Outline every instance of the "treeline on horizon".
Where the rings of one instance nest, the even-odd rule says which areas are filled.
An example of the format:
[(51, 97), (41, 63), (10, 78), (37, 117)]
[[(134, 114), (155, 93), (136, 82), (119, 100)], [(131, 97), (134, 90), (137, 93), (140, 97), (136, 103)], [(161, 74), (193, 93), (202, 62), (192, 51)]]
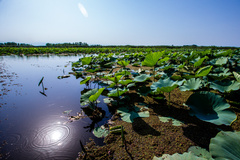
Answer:
[(135, 48), (201, 48), (222, 49), (236, 49), (240, 47), (226, 46), (199, 46), (194, 44), (192, 45), (175, 46), (173, 45), (156, 45), (152, 46), (148, 45), (103, 45), (105, 46), (98, 44), (94, 45), (90, 45), (85, 42), (64, 43), (46, 43), (46, 45), (44, 46), (35, 46), (31, 44), (21, 43), (11, 42), (8, 42), (4, 43), (0, 43), (0, 47), (48, 47), (61, 48), (65, 48), (82, 47), (92, 47), (103, 48), (101, 47), (108, 48), (122, 47)]

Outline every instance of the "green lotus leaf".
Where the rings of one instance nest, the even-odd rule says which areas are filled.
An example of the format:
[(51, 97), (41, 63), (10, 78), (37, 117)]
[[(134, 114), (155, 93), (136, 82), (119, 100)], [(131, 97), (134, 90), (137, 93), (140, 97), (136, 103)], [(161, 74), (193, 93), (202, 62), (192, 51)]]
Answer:
[(172, 125), (175, 126), (182, 126), (184, 123), (171, 117), (160, 117), (159, 115), (159, 119), (160, 121), (165, 123), (170, 121), (171, 119), (172, 121)]
[(239, 83), (240, 81), (240, 74), (236, 73), (238, 72), (233, 72), (234, 76)]
[(105, 88), (102, 88), (98, 89), (98, 90), (95, 94), (90, 96), (89, 99), (90, 102), (95, 102), (101, 94)]
[(218, 82), (213, 82), (210, 84), (210, 88), (217, 90), (223, 93), (225, 92), (229, 92), (234, 90), (238, 90), (240, 86), (240, 83), (236, 81), (226, 81), (224, 82), (220, 81), (216, 81)]
[(236, 118), (236, 114), (230, 110), (229, 109), (230, 105), (228, 104), (224, 98), (211, 92), (201, 91), (203, 92), (197, 92), (191, 95), (188, 99), (186, 103), (186, 105), (190, 107), (190, 109), (189, 113), (191, 116), (195, 116), (200, 119), (207, 122), (213, 123), (217, 125), (223, 125), (221, 124), (230, 125)]
[(178, 85), (176, 83), (175, 85), (166, 87), (159, 88), (156, 90), (160, 91), (159, 90), (163, 92), (167, 92), (168, 93), (175, 89)]
[(215, 63), (215, 65), (223, 65), (227, 63), (228, 59), (227, 57), (220, 57), (222, 58), (218, 58), (218, 59)]
[(188, 150), (188, 152), (191, 152), (195, 155), (202, 158), (206, 158), (208, 160), (214, 160), (209, 152), (205, 149), (198, 146), (191, 146)]
[(93, 73), (101, 69), (97, 68), (95, 69), (90, 69), (86, 71), (92, 73)]
[(211, 70), (213, 66), (206, 66), (201, 68), (196, 72), (195, 76), (197, 77), (200, 77), (208, 75), (208, 74)]
[(97, 88), (95, 89), (90, 90), (85, 93), (81, 95), (80, 101), (81, 105), (85, 105), (89, 103), (90, 103), (89, 98), (90, 96), (95, 94), (96, 92), (97, 94), (98, 89)]
[(165, 58), (159, 60), (158, 63), (160, 65), (164, 62), (166, 62), (171, 58), (167, 57), (163, 57)]
[(118, 64), (124, 67), (127, 67), (125, 66), (129, 65), (130, 61), (126, 61), (122, 60), (124, 61), (118, 61)]
[(127, 80), (120, 80), (119, 83), (125, 86), (133, 81), (129, 79)]
[(86, 84), (91, 78), (92, 77), (87, 77), (81, 81), (80, 80), (80, 84)]
[(239, 160), (240, 158), (240, 134), (239, 130), (238, 132), (222, 131), (220, 131), (216, 136), (210, 140), (209, 150), (211, 154), (215, 160)]
[(208, 58), (206, 55), (205, 57), (201, 58), (194, 63), (194, 67), (198, 67), (202, 65), (202, 64), (205, 59), (209, 59)]
[(86, 65), (90, 64), (90, 63), (92, 59), (92, 57), (83, 57), (85, 58), (81, 58), (82, 64), (82, 65)]
[(109, 97), (116, 97), (120, 96), (130, 90), (126, 89), (121, 90), (123, 89), (119, 89), (117, 90), (116, 88), (115, 90), (111, 90), (108, 94)]
[(127, 85), (127, 88), (130, 88), (136, 86), (136, 84), (135, 83), (131, 83)]
[(115, 100), (112, 98), (105, 98), (103, 99), (104, 103), (108, 103), (107, 104), (112, 102), (113, 101)]
[(220, 67), (216, 68), (212, 71), (217, 73), (210, 73), (209, 76), (214, 79), (218, 80), (222, 80), (226, 78), (230, 75), (231, 75), (231, 72), (227, 72), (230, 70), (228, 68)]
[(114, 77), (110, 77), (110, 74), (109, 76), (105, 76), (102, 78), (105, 78), (115, 83), (118, 83), (119, 81), (122, 77), (122, 75), (118, 75)]
[(143, 66), (153, 67), (158, 61), (161, 56), (162, 58), (163, 52), (153, 52), (147, 55), (142, 63)]
[(114, 76), (123, 75), (130, 75), (132, 74), (128, 71), (122, 71), (114, 74), (116, 75)]
[(101, 138), (105, 137), (110, 133), (109, 130), (108, 130), (103, 126), (99, 127), (94, 128), (93, 133), (96, 137)]
[(160, 79), (159, 81), (155, 82), (150, 86), (151, 90), (155, 91), (153, 92), (158, 92), (160, 88), (161, 89), (162, 87), (162, 92), (164, 89), (164, 92), (171, 90), (172, 90), (177, 87), (177, 82), (170, 79), (171, 78), (167, 78), (165, 79)]
[(145, 82), (145, 81), (150, 79), (151, 76), (146, 74), (141, 74), (140, 76), (136, 76), (133, 81), (138, 82)]
[(202, 85), (202, 82), (200, 78), (196, 79), (197, 78), (192, 78), (188, 80), (184, 83), (184, 85), (179, 87), (180, 90), (183, 91), (195, 90), (199, 89)]
[(185, 153), (181, 154), (176, 153), (172, 155), (167, 154), (163, 154), (161, 158), (160, 156), (159, 158), (155, 156), (154, 156), (153, 160), (206, 160), (208, 159), (202, 158), (197, 156), (191, 152), (183, 152)]
[(149, 111), (138, 112), (140, 109), (139, 108), (134, 106), (133, 110), (130, 110), (125, 107), (122, 107), (117, 110), (117, 114), (118, 112), (121, 116), (123, 121), (130, 123), (133, 123), (135, 118), (140, 117), (144, 118), (145, 117), (149, 117), (150, 113), (149, 115)]

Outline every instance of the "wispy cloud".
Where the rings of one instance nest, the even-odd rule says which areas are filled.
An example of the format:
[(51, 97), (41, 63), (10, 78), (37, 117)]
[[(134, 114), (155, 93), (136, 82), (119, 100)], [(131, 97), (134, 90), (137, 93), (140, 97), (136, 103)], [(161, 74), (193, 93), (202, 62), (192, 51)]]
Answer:
[(84, 17), (88, 17), (88, 15), (87, 11), (84, 6), (80, 3), (78, 3), (78, 7), (83, 15)]

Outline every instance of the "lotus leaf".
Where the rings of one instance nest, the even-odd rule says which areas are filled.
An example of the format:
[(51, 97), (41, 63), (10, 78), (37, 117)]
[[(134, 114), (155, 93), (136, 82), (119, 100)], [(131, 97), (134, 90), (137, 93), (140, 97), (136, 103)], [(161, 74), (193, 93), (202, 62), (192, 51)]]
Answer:
[(134, 106), (135, 107), (131, 110), (127, 109), (129, 108), (123, 107), (122, 107), (117, 110), (117, 114), (118, 113), (122, 116), (122, 120), (129, 123), (133, 123), (135, 118), (140, 117), (149, 117), (149, 111), (138, 112), (140, 109), (138, 107)]
[(212, 71), (217, 73), (212, 73), (208, 75), (214, 79), (221, 80), (222, 80), (226, 78), (230, 75), (232, 74), (229, 72), (228, 73), (229, 69), (228, 68), (220, 67), (216, 68)]
[(145, 82), (145, 81), (150, 79), (151, 76), (146, 74), (142, 74), (139, 76), (135, 77), (133, 81), (138, 82)]
[(90, 102), (95, 102), (101, 94), (105, 88), (100, 88), (95, 94), (90, 96), (89, 99)]
[(206, 59), (208, 59), (208, 57), (206, 56), (202, 58), (200, 58), (194, 63), (194, 67), (198, 67), (202, 65), (203, 61)]
[(207, 160), (207, 159), (196, 156), (194, 153), (190, 152), (183, 152), (185, 153), (181, 154), (176, 153), (172, 155), (167, 154), (163, 154), (161, 158), (160, 156), (159, 158), (155, 156), (154, 156), (153, 160)]
[(213, 123), (217, 125), (223, 125), (221, 124), (229, 125), (233, 122), (232, 121), (236, 119), (236, 114), (233, 112), (229, 110), (230, 105), (227, 103), (225, 99), (220, 96), (210, 92), (202, 91), (201, 92), (197, 92), (191, 95), (188, 99), (186, 103), (186, 105), (190, 107), (190, 112), (188, 113), (192, 116), (195, 116), (200, 119), (207, 122)]
[(233, 72), (234, 76), (239, 83), (240, 81), (240, 74), (236, 73), (238, 72)]
[(151, 85), (151, 90), (155, 91), (153, 92), (158, 92), (159, 90), (159, 89), (163, 91), (164, 92), (169, 92), (175, 88), (177, 87), (177, 82), (172, 80), (169, 78), (162, 80), (161, 78), (159, 81), (155, 82)]
[(126, 67), (130, 62), (131, 61), (126, 61), (122, 60), (124, 61), (118, 61), (118, 64), (124, 67)]
[(86, 71), (92, 73), (93, 73), (101, 69), (97, 68), (95, 69), (90, 69)]
[(239, 132), (221, 131), (215, 136), (217, 137), (212, 138), (210, 141), (209, 149), (212, 156), (217, 160), (226, 160), (224, 159), (235, 160), (240, 159), (240, 132), (238, 131)]
[(96, 137), (101, 138), (105, 137), (110, 133), (109, 130), (107, 130), (103, 125), (100, 127), (94, 128), (93, 133)]
[(143, 96), (147, 96), (151, 91), (150, 87), (146, 87), (145, 85), (137, 89), (137, 93)]
[(80, 82), (81, 86), (83, 84), (86, 84), (91, 78), (92, 77), (87, 77), (81, 81)]
[(135, 83), (131, 83), (127, 85), (127, 88), (130, 88), (136, 86), (136, 84)]
[(202, 85), (202, 83), (201, 79), (197, 78), (199, 79), (193, 78), (192, 78), (188, 80), (184, 83), (184, 85), (179, 87), (180, 90), (183, 91), (195, 90), (199, 89)]
[(160, 117), (159, 115), (159, 119), (160, 121), (165, 123), (170, 121), (171, 119), (172, 121), (172, 125), (175, 126), (182, 126), (183, 124), (184, 123), (171, 117)]
[(162, 58), (163, 52), (154, 52), (152, 53), (151, 53), (147, 55), (142, 63), (143, 67), (144, 66), (152, 67), (155, 66), (158, 61), (161, 56)]
[(93, 89), (88, 91), (82, 95), (81, 96), (80, 101), (81, 105), (85, 105), (89, 103), (90, 103), (89, 98), (92, 94), (93, 95), (98, 92), (98, 91), (97, 87), (96, 89)]
[(211, 70), (213, 66), (206, 66), (201, 68), (196, 72), (195, 76), (197, 77), (200, 77), (208, 75), (208, 74)]
[(240, 86), (240, 83), (236, 81), (226, 81), (224, 82), (220, 81), (216, 81), (218, 82), (213, 82), (210, 84), (210, 88), (215, 89), (223, 93), (225, 92), (229, 92), (234, 90), (238, 90)]
[(121, 72), (115, 73), (115, 76), (122, 75), (130, 75), (132, 74), (128, 71), (123, 71)]
[(86, 65), (90, 64), (90, 63), (92, 59), (92, 57), (85, 57), (81, 59), (82, 63), (82, 65)]
[(118, 75), (114, 77), (105, 76), (104, 78), (106, 78), (115, 83), (118, 83), (119, 81), (122, 77), (122, 75)]
[(227, 57), (220, 57), (222, 58), (218, 58), (215, 64), (216, 65), (223, 65), (227, 63), (228, 59)]
[(127, 92), (128, 91), (130, 90), (126, 89), (122, 89), (124, 90), (120, 89), (114, 89), (116, 90), (111, 90), (108, 94), (109, 97), (118, 97)]
[(119, 83), (125, 86), (133, 81), (129, 79), (127, 80), (120, 80)]
[(198, 146), (191, 146), (188, 150), (188, 152), (191, 152), (195, 155), (202, 158), (206, 158), (208, 160), (214, 160), (209, 152), (205, 149)]

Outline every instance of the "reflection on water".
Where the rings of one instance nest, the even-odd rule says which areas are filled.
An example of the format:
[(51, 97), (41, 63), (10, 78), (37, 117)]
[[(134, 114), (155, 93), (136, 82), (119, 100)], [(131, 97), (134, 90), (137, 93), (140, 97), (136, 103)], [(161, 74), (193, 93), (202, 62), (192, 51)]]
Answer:
[[(104, 124), (111, 115), (108, 110), (108, 107), (103, 103), (102, 96), (98, 97), (101, 102), (98, 106), (102, 109), (105, 116), (100, 119), (95, 121), (90, 118), (81, 119), (72, 123), (68, 123), (68, 118), (63, 112), (71, 109), (73, 114), (81, 111), (81, 106), (79, 102), (81, 95), (81, 91), (83, 91), (85, 86), (80, 85), (81, 78), (77, 79), (72, 75), (68, 78), (58, 79), (57, 77), (63, 75), (63, 69), (65, 74), (71, 71), (71, 65), (70, 61), (77, 61), (81, 56), (37, 56), (33, 57), (5, 56), (0, 56), (1, 77), (0, 81), (1, 81), (0, 85), (7, 83), (7, 85), (4, 85), (5, 90), (1, 90), (0, 97), (1, 101), (0, 108), (0, 148), (1, 146), (0, 153), (3, 153), (3, 158), (14, 159), (75, 159), (81, 149), (79, 142), (80, 139), (84, 144), (89, 141), (89, 137), (93, 138), (97, 144), (102, 145), (103, 143), (103, 139), (98, 139), (88, 130), (95, 126)], [(43, 76), (44, 87), (38, 86), (39, 82)], [(11, 75), (11, 79), (2, 79), (3, 75), (7, 75)], [(46, 96), (39, 94), (39, 90), (43, 93), (48, 95)], [(47, 87), (47, 93), (45, 91), (45, 87)], [(92, 126), (89, 128), (89, 124)]]

